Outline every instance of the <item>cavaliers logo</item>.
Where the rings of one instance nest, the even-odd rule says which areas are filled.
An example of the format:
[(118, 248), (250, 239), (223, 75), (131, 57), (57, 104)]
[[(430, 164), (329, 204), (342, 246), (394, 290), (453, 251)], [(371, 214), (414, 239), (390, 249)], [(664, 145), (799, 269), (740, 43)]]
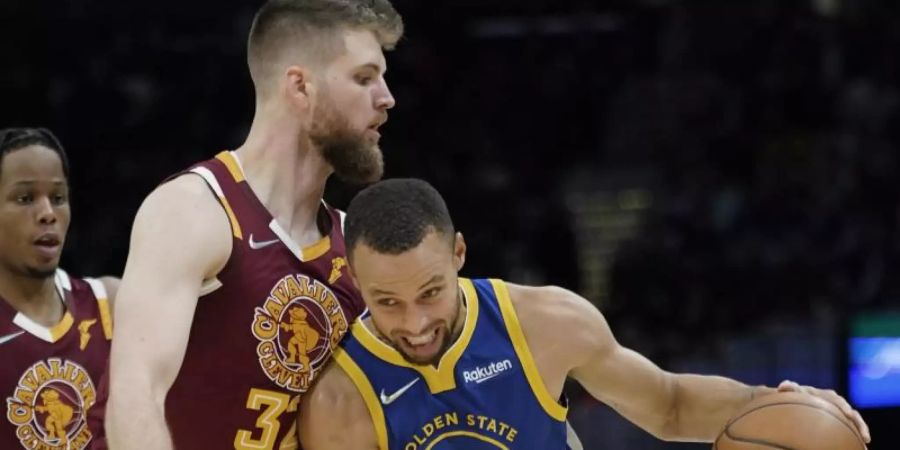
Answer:
[(341, 269), (347, 266), (347, 262), (346, 258), (342, 257), (336, 257), (332, 259), (332, 270), (331, 270), (328, 282), (333, 285), (342, 275)]
[(348, 328), (348, 323), (338, 300), (331, 289), (317, 280), (300, 274), (285, 277), (276, 284), (263, 306), (256, 308), (251, 332), (260, 342), (257, 347), (257, 353), (262, 369), (271, 380), (280, 386), (295, 392), (305, 392), (328, 357)]
[(25, 449), (70, 450), (80, 450), (86, 448), (93, 437), (86, 424), (86, 414), (96, 400), (95, 387), (86, 370), (75, 362), (52, 358), (34, 364), (22, 376), (12, 397), (7, 398), (7, 419), (17, 428), (16, 435)]

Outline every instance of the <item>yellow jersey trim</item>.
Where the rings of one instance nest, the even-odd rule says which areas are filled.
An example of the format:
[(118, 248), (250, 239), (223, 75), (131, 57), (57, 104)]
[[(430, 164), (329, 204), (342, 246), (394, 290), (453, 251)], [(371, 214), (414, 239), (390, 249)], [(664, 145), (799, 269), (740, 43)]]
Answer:
[(67, 333), (74, 323), (74, 319), (71, 313), (67, 311), (60, 322), (51, 328), (49, 329), (51, 341), (56, 342)]
[(230, 205), (227, 199), (223, 196), (219, 197), (219, 198), (222, 205), (229, 219), (234, 237), (242, 241), (242, 230), (237, 219), (236, 215)]
[(502, 280), (491, 279), (490, 282), (496, 295), (507, 331), (530, 386), (539, 403), (547, 414), (558, 421), (566, 421), (567, 409), (558, 403), (549, 393), (537, 368), (511, 301), (506, 284)]
[(237, 160), (234, 156), (230, 151), (224, 151), (217, 154), (215, 158), (223, 162), (232, 176), (235, 182), (239, 183), (244, 181), (245, 179), (244, 175)]
[(301, 249), (301, 259), (304, 261), (311, 261), (316, 259), (328, 252), (331, 248), (331, 238), (327, 235), (315, 243), (307, 247)]
[(370, 414), (377, 438), (379, 450), (389, 450), (385, 415), (374, 389), (369, 380), (361, 369), (346, 352), (343, 348), (337, 347), (334, 352), (333, 356), (338, 365), (347, 375), (352, 381), (363, 399)]
[(85, 278), (84, 281), (88, 283), (98, 304), (99, 317), (100, 319), (104, 335), (107, 340), (111, 340), (112, 336), (112, 316), (110, 310), (110, 304), (108, 298), (108, 293), (103, 282), (98, 279), (92, 278)]
[(109, 300), (106, 298), (98, 298), (97, 300), (100, 313), (100, 317), (104, 336), (107, 340), (111, 340), (113, 331), (112, 322), (112, 317), (109, 304)]
[[(243, 173), (238, 162), (234, 156), (230, 151), (222, 151), (215, 158), (219, 160), (225, 165), (235, 182), (239, 183), (245, 180)], [(232, 226), (233, 235), (238, 239), (242, 240), (242, 230), (234, 212), (227, 199), (224, 195), (220, 195), (221, 202), (228, 216)]]
[(407, 362), (397, 350), (379, 339), (360, 321), (355, 322), (351, 331), (360, 344), (380, 359), (391, 364), (412, 369), (418, 372), (425, 380), (431, 393), (435, 394), (451, 390), (456, 388), (455, 378), (454, 374), (456, 365), (470, 342), (475, 329), (479, 310), (479, 300), (473, 284), (469, 279), (459, 278), (459, 284), (466, 299), (466, 316), (464, 326), (460, 336), (442, 357), (436, 368), (430, 365), (415, 365)]
[(233, 236), (238, 239), (242, 239), (242, 231), (235, 214), (223, 192), (215, 175), (208, 169), (204, 167), (194, 167), (190, 172), (200, 176), (214, 192), (229, 219)]
[(453, 431), (441, 435), (425, 448), (425, 450), (430, 450), (441, 441), (454, 436), (466, 436), (489, 443), (502, 450), (510, 450), (507, 446), (494, 439), (468, 431)]

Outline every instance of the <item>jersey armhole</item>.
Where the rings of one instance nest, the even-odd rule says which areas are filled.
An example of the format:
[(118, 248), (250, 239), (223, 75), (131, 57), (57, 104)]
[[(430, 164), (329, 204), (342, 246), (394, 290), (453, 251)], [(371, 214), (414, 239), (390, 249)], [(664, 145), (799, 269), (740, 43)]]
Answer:
[[(229, 223), (233, 238), (241, 240), (243, 235), (242, 230), (236, 216), (227, 199), (215, 175), (207, 168), (199, 166), (191, 169), (183, 173), (183, 175), (197, 175), (203, 180), (210, 191), (214, 196), (228, 217)], [(203, 280), (198, 297), (203, 297), (221, 288), (223, 284), (217, 275), (228, 265), (227, 260), (225, 264), (214, 277)], [(232, 252), (234, 251), (232, 244)]]
[(547, 389), (535, 363), (511, 300), (506, 284), (502, 280), (490, 279), (490, 283), (495, 293), (508, 334), (512, 342), (515, 352), (521, 363), (529, 384), (540, 405), (549, 416), (561, 422), (566, 421), (567, 408), (554, 399)]
[(84, 281), (90, 286), (98, 305), (99, 314), (104, 335), (107, 340), (111, 340), (113, 330), (112, 319), (107, 291), (104, 284), (100, 280), (92, 278), (85, 278)]
[(225, 212), (228, 218), (233, 237), (240, 240), (243, 240), (243, 232), (239, 222), (231, 206), (215, 176), (210, 170), (204, 167), (195, 167), (184, 174), (194, 174), (200, 176), (214, 195)]
[(335, 361), (344, 372), (351, 380), (362, 398), (369, 412), (377, 438), (379, 450), (389, 450), (388, 438), (385, 415), (379, 400), (371, 383), (368, 378), (362, 370), (343, 348), (336, 348), (333, 355)]

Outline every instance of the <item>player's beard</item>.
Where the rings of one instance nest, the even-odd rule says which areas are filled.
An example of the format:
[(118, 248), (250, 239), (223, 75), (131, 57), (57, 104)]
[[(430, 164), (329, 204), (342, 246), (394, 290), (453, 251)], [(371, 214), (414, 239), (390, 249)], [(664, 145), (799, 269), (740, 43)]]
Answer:
[(336, 176), (343, 181), (354, 184), (367, 184), (376, 182), (382, 178), (384, 169), (382, 152), (377, 144), (366, 140), (365, 131), (354, 130), (345, 116), (339, 113), (329, 101), (316, 109), (310, 134), (311, 142), (320, 150), (324, 158), (332, 167)]
[(403, 347), (395, 343), (393, 345), (400, 355), (408, 362), (415, 365), (428, 366), (428, 365), (437, 367), (438, 364), (443, 356), (452, 344), (454, 340), (451, 329), (447, 324), (443, 324), (442, 341), (438, 350), (432, 357), (425, 359), (416, 358), (406, 353), (403, 349)]

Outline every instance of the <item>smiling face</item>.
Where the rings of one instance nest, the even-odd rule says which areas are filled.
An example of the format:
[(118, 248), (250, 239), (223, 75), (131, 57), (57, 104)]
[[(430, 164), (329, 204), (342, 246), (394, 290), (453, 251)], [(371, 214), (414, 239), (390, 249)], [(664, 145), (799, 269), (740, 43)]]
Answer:
[(68, 184), (60, 157), (55, 151), (40, 145), (31, 145), (5, 153), (0, 164), (0, 265), (2, 269), (17, 274), (40, 278), (53, 276), (58, 265), (70, 220), (70, 210), (68, 194)]
[(465, 255), (465, 245), (461, 235), (451, 236), (432, 230), (424, 238), (418, 246), (398, 254), (379, 253), (362, 241), (353, 248), (350, 262), (351, 272), (371, 313), (372, 323), (376, 332), (391, 345), (409, 362), (421, 365), (435, 365), (459, 335), (464, 321), (462, 298), (458, 285), (458, 271), (462, 266)]

